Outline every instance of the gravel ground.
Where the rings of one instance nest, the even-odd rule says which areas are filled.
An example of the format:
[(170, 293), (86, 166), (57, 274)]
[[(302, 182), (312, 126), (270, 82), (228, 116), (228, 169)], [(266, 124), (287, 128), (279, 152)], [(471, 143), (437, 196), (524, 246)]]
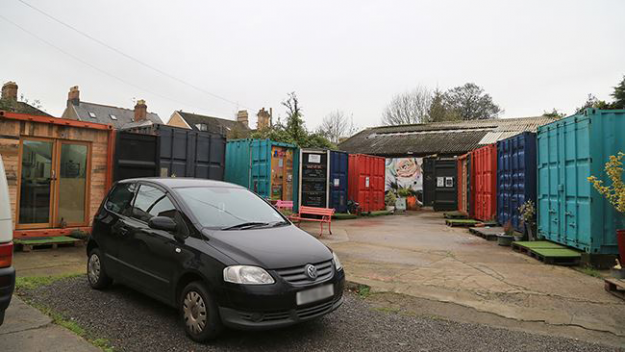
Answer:
[(318, 320), (283, 329), (263, 332), (246, 332), (227, 330), (217, 341), (204, 345), (195, 343), (188, 339), (183, 331), (175, 310), (122, 286), (115, 286), (104, 292), (90, 289), (84, 276), (60, 281), (23, 294), (28, 299), (47, 306), (69, 318), (74, 319), (94, 337), (107, 339), (116, 351), (338, 351), (579, 351), (604, 351), (615, 350), (608, 347), (583, 343), (575, 340), (537, 335), (478, 325), (415, 317), (377, 309), (354, 294), (346, 293), (344, 305), (333, 313)]

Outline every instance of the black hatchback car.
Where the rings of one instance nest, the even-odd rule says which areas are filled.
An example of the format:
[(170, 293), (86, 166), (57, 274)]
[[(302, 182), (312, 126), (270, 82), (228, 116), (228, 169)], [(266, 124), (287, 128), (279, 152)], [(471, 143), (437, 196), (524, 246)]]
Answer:
[(262, 329), (286, 326), (323, 316), (341, 306), (345, 276), (340, 261), (331, 250), (315, 238), (296, 227), (262, 198), (242, 187), (224, 182), (179, 178), (147, 178), (121, 181), (113, 187), (102, 204), (94, 220), (92, 235), (87, 247), (88, 259), (88, 281), (93, 288), (100, 289), (107, 287), (113, 280), (131, 287), (179, 309), (186, 332), (193, 340), (204, 341), (216, 337), (224, 326), (245, 329)]

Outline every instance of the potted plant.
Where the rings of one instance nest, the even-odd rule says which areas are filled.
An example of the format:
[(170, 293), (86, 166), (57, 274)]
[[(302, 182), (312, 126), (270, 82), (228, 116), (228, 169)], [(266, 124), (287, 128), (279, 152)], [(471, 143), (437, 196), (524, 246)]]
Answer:
[(385, 200), (386, 208), (387, 211), (394, 212), (397, 199), (397, 198), (393, 191), (389, 191), (385, 196)]
[(406, 206), (407, 201), (407, 197), (409, 197), (411, 193), (410, 194), (410, 190), (407, 188), (400, 188), (398, 191), (398, 197), (396, 201), (395, 206), (396, 210), (398, 210), (405, 211), (407, 208), (407, 204)]
[[(616, 155), (609, 156), (609, 160), (605, 165), (605, 171), (612, 184), (608, 186), (604, 185), (603, 181), (594, 176), (590, 176), (588, 179), (596, 190), (605, 197), (607, 201), (615, 207), (616, 211), (622, 215), (625, 215), (625, 183), (623, 180), (623, 164), (622, 160), (625, 156), (625, 154), (621, 151)], [(625, 260), (625, 229), (617, 229), (617, 240), (621, 261)]]
[(528, 200), (518, 208), (525, 230), (525, 232), (529, 241), (535, 241), (535, 236), (536, 231), (535, 229), (536, 225), (535, 218), (536, 210), (534, 202), (532, 200)]
[(505, 225), (504, 226), (504, 232), (501, 234), (497, 235), (498, 241), (498, 245), (503, 246), (510, 246), (512, 243), (514, 239), (514, 230), (510, 221), (507, 221)]

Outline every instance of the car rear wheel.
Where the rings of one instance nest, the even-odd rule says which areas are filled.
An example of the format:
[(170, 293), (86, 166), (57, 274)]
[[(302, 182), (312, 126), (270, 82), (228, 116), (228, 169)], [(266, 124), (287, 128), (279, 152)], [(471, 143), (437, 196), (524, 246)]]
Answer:
[(217, 306), (203, 283), (196, 281), (187, 285), (182, 292), (180, 303), (180, 309), (184, 325), (185, 331), (190, 338), (198, 342), (204, 342), (215, 338), (220, 334), (223, 329)]
[(102, 255), (98, 248), (94, 248), (89, 254), (87, 266), (87, 274), (89, 283), (92, 288), (97, 289), (103, 289), (107, 287), (112, 283), (112, 279), (107, 275), (102, 259)]

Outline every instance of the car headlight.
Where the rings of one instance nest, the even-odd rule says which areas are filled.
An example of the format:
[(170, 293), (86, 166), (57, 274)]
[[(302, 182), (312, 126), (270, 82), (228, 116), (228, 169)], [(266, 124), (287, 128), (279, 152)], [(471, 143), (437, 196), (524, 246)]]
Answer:
[(333, 259), (335, 267), (335, 268), (337, 271), (342, 269), (343, 268), (341, 263), (337, 255), (333, 251)]
[(263, 285), (276, 283), (271, 275), (267, 271), (262, 268), (254, 266), (245, 266), (237, 265), (226, 267), (223, 272), (224, 281), (237, 284), (256, 285)]

